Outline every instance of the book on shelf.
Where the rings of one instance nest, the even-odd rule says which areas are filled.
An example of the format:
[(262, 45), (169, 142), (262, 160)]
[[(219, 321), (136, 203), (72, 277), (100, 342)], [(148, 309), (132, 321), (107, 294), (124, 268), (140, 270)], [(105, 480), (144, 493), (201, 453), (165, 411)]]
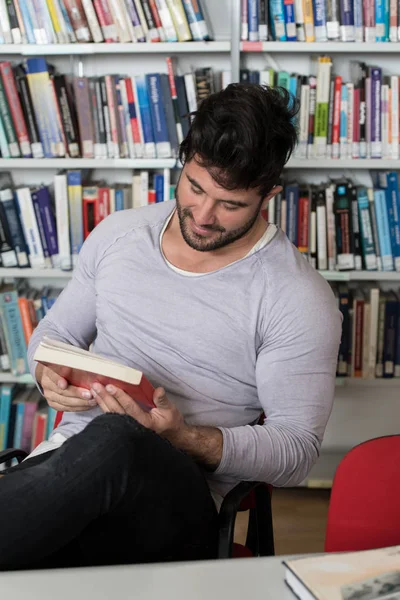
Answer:
[(42, 57), (29, 58), (22, 64), (11, 65), (8, 61), (0, 62), (0, 153), (2, 158), (60, 158), (64, 157), (93, 159), (116, 158), (177, 158), (179, 151), (179, 145), (182, 140), (182, 132), (187, 133), (189, 113), (197, 110), (202, 100), (210, 94), (227, 86), (231, 80), (231, 71), (216, 72), (211, 68), (198, 68), (182, 75), (170, 56), (166, 60), (165, 69), (168, 73), (152, 73), (130, 77), (113, 74), (103, 76), (81, 77), (58, 73), (55, 68)]
[(0, 44), (32, 44), (103, 43), (177, 42), (210, 40), (212, 36), (209, 22), (201, 0), (49, 0), (37, 4), (24, 0), (8, 0), (0, 6)]
[(308, 0), (241, 0), (241, 40), (252, 42), (274, 41), (281, 42), (364, 42), (368, 43), (383, 42), (400, 42), (400, 34), (399, 30), (400, 18), (398, 1), (384, 2), (380, 0)]
[(334, 553), (282, 561), (285, 568), (285, 581), (299, 600), (353, 600), (357, 599), (370, 600), (397, 600), (400, 596), (400, 545), (384, 548), (354, 552)]
[(298, 159), (374, 159), (399, 160), (400, 154), (399, 121), (399, 75), (386, 73), (382, 68), (355, 61), (350, 62), (350, 80), (346, 81), (343, 77), (335, 73), (335, 65), (329, 56), (321, 56), (312, 61), (311, 74), (302, 74), (282, 70), (278, 71), (268, 67), (260, 71), (244, 68), (240, 69), (240, 80), (244, 82), (283, 87), (295, 98), (299, 100), (299, 111), (295, 118), (295, 122), (298, 128), (299, 140), (293, 156)]
[(154, 407), (153, 398), (154, 388), (145, 376), (140, 370), (110, 360), (104, 357), (72, 345), (45, 337), (40, 341), (33, 358), (41, 364), (50, 368), (66, 379), (72, 385), (89, 389), (97, 382), (105, 386), (109, 384), (121, 389), (145, 407), (150, 408)]

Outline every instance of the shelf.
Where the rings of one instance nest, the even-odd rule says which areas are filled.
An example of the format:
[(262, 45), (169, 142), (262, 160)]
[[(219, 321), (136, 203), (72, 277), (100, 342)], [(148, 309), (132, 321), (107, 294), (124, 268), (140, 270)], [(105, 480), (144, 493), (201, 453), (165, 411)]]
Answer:
[[(391, 281), (396, 282), (400, 281), (400, 273), (393, 271), (388, 272), (378, 271), (319, 271), (324, 278), (329, 281), (349, 282), (350, 281)], [(29, 268), (25, 269), (15, 268), (0, 268), (0, 278), (62, 278), (69, 279), (72, 275), (72, 271), (65, 271), (57, 269), (33, 269)]]
[(324, 278), (329, 281), (340, 281), (344, 282), (355, 281), (400, 281), (400, 273), (395, 271), (319, 271)]
[(336, 387), (367, 387), (400, 388), (400, 378), (374, 378), (350, 377), (336, 377)]
[(99, 159), (67, 158), (45, 158), (41, 159), (19, 158), (12, 158), (8, 159), (0, 159), (0, 169), (40, 169), (82, 169), (86, 168), (97, 169), (113, 168), (120, 169), (151, 169), (174, 168), (177, 162), (175, 158), (159, 159)]
[(25, 269), (19, 268), (0, 268), (0, 278), (59, 278), (70, 279), (72, 276), (72, 271), (65, 271), (57, 269), (33, 269), (29, 268)]
[(376, 169), (393, 170), (400, 169), (400, 160), (388, 159), (316, 159), (299, 159), (293, 158), (285, 165), (285, 169), (300, 169), (354, 169)]
[(86, 55), (109, 54), (155, 54), (198, 53), (215, 53), (230, 52), (231, 46), (230, 41), (213, 41), (205, 42), (192, 42), (136, 43), (94, 43), (54, 44), (45, 44), (41, 45), (33, 44), (20, 45), (8, 44), (4, 44), (0, 45), (0, 54), (31, 56), (56, 55)]
[(382, 42), (372, 43), (348, 42), (316, 42), (312, 43), (302, 42), (241, 42), (241, 51), (247, 53), (254, 52), (258, 53), (262, 52), (279, 53), (303, 53), (307, 54), (316, 53), (330, 54), (337, 53), (358, 53), (363, 54), (392, 53), (396, 54), (400, 53), (400, 43), (386, 43)]
[(18, 376), (7, 372), (0, 372), (0, 383), (15, 383), (28, 384), (32, 384), (35, 382), (30, 374), (26, 374)]

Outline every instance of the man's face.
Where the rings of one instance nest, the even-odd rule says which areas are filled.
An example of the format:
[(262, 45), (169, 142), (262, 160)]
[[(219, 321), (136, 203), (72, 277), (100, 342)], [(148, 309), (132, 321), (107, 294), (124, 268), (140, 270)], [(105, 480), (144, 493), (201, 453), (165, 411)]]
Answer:
[(224, 247), (242, 238), (252, 229), (260, 213), (263, 201), (256, 189), (242, 190), (227, 190), (217, 184), (205, 168), (201, 167), (194, 159), (184, 165), (176, 191), (176, 204), (180, 227), (183, 238), (190, 247), (198, 251), (213, 251)]

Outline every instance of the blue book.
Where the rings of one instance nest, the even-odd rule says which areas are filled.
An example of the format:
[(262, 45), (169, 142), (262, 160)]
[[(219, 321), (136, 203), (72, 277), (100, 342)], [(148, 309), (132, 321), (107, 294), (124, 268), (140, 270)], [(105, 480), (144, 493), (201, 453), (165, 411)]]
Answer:
[(272, 36), (274, 41), (287, 41), (284, 7), (283, 0), (268, 0), (269, 4)]
[(375, 0), (375, 15), (376, 37), (376, 42), (387, 42), (388, 38), (386, 34), (386, 25), (385, 4), (385, 0)]
[(374, 189), (374, 200), (378, 234), (382, 266), (383, 271), (393, 271), (393, 257), (392, 253), (390, 233), (385, 190)]
[(6, 449), (8, 438), (9, 423), (13, 390), (14, 386), (13, 384), (1, 384), (0, 401), (0, 451)]
[(400, 272), (400, 227), (398, 207), (399, 207), (397, 172), (379, 172), (379, 185), (385, 192), (386, 204), (390, 235), (391, 246), (395, 270)]
[(24, 415), (25, 403), (16, 401), (15, 403), (16, 409), (16, 418), (14, 430), (13, 442), (12, 446), (16, 448), (20, 448), (22, 443), (22, 434)]
[(78, 255), (84, 242), (83, 221), (82, 190), (81, 170), (72, 170), (67, 172), (67, 178), (68, 200), (70, 221), (69, 225), (70, 231), (71, 252), (74, 266), (76, 265)]
[(206, 40), (209, 39), (209, 34), (208, 30), (200, 4), (200, 0), (195, 0), (193, 3), (192, 0), (182, 0), (183, 7), (189, 24), (193, 39), (196, 41)]
[(0, 291), (0, 312), (9, 350), (9, 355), (12, 373), (15, 375), (21, 375), (29, 372), (27, 357), (27, 350), (20, 313), (18, 302), (18, 298), (16, 290), (8, 286), (4, 286)]
[(145, 77), (140, 76), (136, 76), (134, 80), (137, 93), (138, 105), (143, 132), (145, 156), (147, 158), (156, 158), (156, 151), (153, 127), (150, 109), (150, 103), (148, 95)]
[(154, 177), (154, 187), (156, 194), (156, 203), (163, 202), (164, 200), (164, 176), (160, 174), (155, 174)]
[[(42, 186), (35, 191), (36, 200), (34, 201), (38, 203), (49, 253), (53, 263), (53, 267), (58, 267), (58, 244), (56, 224), (52, 206), (52, 202), (49, 190), (47, 186)], [(33, 194), (32, 199), (33, 201)]]
[(298, 243), (298, 215), (299, 193), (299, 188), (298, 184), (294, 184), (286, 186), (285, 191), (285, 195), (287, 204), (286, 209), (287, 213), (286, 228), (287, 235), (290, 241), (297, 247)]
[(247, 0), (248, 8), (247, 6), (248, 14), (248, 37), (249, 41), (259, 41), (259, 4), (258, 0)]
[(288, 1), (284, 1), (284, 11), (285, 25), (287, 41), (297, 41), (296, 22), (294, 6), (294, 1), (290, 0)]
[(52, 265), (48, 245), (41, 213), (40, 208), (38, 197), (37, 190), (32, 190), (31, 193), (32, 202), (36, 217), (39, 233), (41, 243), (44, 257), (44, 262), (46, 267), (51, 267)]
[(171, 157), (171, 144), (168, 135), (168, 131), (166, 117), (162, 99), (161, 81), (159, 73), (146, 74), (146, 81), (151, 113), (157, 158), (167, 158)]
[(20, 267), (25, 268), (30, 266), (28, 255), (28, 250), (23, 232), (18, 210), (16, 205), (13, 191), (9, 188), (0, 191), (0, 209), (1, 221), (4, 218), (5, 223), (3, 223), (4, 229), (8, 229), (12, 246), (15, 253), (19, 268)]
[(30, 14), (28, 9), (27, 2), (29, 2), (32, 0), (19, 0), (20, 9), (24, 25), (28, 43), (31, 44), (36, 44), (36, 40), (34, 34), (33, 26)]
[(348, 101), (348, 90), (346, 84), (342, 84), (341, 91), (341, 99), (340, 122), (340, 156), (345, 157), (347, 153), (347, 139)]
[(340, 8), (340, 35), (341, 41), (346, 42), (351, 41), (355, 41), (354, 18), (354, 11), (353, 0), (339, 0)]
[(115, 191), (115, 210), (117, 211), (124, 210), (125, 206), (124, 205), (124, 193), (122, 188), (116, 188)]
[(57, 411), (53, 408), (49, 406), (48, 405), (47, 412), (48, 410), (47, 428), (46, 435), (46, 439), (48, 439), (54, 428), (55, 420), (57, 415)]

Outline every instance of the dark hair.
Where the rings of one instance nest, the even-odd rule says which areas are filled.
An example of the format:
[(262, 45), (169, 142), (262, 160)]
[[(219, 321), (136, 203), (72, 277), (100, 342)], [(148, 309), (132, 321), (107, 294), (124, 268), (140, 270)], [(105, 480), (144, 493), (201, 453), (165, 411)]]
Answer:
[(204, 99), (195, 113), (193, 121), (186, 137), (180, 145), (179, 157), (182, 163), (195, 159), (201, 166), (205, 167), (216, 182), (228, 190), (238, 189), (259, 188), (261, 197), (265, 197), (278, 182), (282, 171), (297, 142), (297, 136), (294, 118), (298, 110), (298, 103), (286, 89), (252, 84), (240, 84), (236, 83)]

